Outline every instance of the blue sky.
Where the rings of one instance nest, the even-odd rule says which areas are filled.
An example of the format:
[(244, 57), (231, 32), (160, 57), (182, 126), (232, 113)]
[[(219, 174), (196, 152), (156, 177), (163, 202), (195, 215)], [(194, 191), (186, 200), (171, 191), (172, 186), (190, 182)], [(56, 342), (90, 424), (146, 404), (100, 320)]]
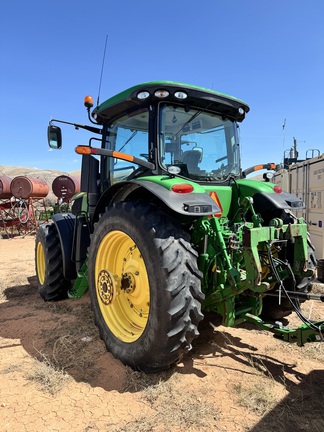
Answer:
[(65, 0), (18, 0), (14, 2), (1, 2), (0, 53), (0, 86), (2, 103), (0, 109), (0, 165), (25, 166), (69, 172), (80, 168), (80, 157), (73, 152), (76, 145), (88, 143), (89, 135), (70, 126), (63, 126), (63, 150), (49, 152), (46, 135), (48, 123), (51, 117), (83, 124), (88, 123), (86, 111), (83, 105), (84, 96), (90, 94), (97, 101), (102, 59), (106, 35), (108, 43), (100, 97), (101, 102), (119, 92), (140, 82), (159, 80), (181, 81), (210, 88), (242, 99), (250, 105), (251, 110), (240, 127), (242, 162), (244, 168), (256, 164), (270, 162), (281, 162), (284, 151), (293, 145), (293, 136), (297, 139), (300, 157), (304, 158), (307, 148), (318, 148), (323, 154), (324, 148), (322, 134), (324, 111), (324, 2), (320, 0), (271, 0), (222, 1), (216, 0), (166, 0), (159, 2), (144, 0), (105, 1)]

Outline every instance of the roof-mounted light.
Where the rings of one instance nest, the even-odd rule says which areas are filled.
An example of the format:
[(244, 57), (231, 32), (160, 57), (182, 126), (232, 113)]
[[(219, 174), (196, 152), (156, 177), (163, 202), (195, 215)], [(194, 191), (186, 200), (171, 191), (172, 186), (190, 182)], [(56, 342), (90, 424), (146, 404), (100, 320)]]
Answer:
[(186, 95), (188, 94), (182, 91), (178, 91), (174, 93), (174, 96), (179, 99), (186, 99), (188, 95)]
[(159, 98), (165, 98), (169, 96), (169, 92), (166, 90), (159, 90), (155, 91), (154, 95)]
[(239, 115), (243, 115), (245, 112), (245, 110), (241, 107), (239, 108), (238, 109), (238, 113)]
[(280, 186), (276, 185), (273, 189), (275, 193), (280, 194), (282, 193), (282, 188)]
[(87, 95), (84, 99), (84, 106), (88, 109), (92, 108), (93, 106), (93, 99), (92, 97), (88, 95), (88, 97)]
[(137, 98), (140, 100), (144, 100), (148, 98), (150, 95), (151, 94), (147, 91), (141, 91), (143, 92), (139, 92), (137, 95)]

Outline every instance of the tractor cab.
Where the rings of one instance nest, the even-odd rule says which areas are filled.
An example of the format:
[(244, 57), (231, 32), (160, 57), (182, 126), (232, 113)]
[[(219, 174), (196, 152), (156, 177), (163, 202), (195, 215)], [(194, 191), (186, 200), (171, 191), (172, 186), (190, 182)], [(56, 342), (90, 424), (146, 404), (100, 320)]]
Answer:
[[(222, 182), (231, 177), (238, 177), (240, 173), (240, 162), (237, 132), (237, 121), (243, 120), (245, 114), (250, 109), (243, 102), (209, 90), (173, 82), (160, 82), (156, 83), (145, 83), (132, 88), (108, 100), (93, 110), (92, 115), (96, 122), (103, 125), (103, 134), (102, 148), (115, 152), (115, 158), (102, 160), (103, 180), (106, 188), (121, 180), (128, 180), (152, 173), (162, 175), (169, 174), (199, 182)], [(141, 161), (151, 162), (152, 167), (144, 166)], [(138, 163), (131, 161), (133, 157)]]

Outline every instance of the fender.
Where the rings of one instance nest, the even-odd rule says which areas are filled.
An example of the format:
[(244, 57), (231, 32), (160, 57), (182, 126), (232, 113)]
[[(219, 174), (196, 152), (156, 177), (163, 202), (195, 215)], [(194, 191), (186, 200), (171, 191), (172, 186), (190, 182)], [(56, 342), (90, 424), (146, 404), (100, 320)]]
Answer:
[(53, 215), (52, 219), (56, 227), (58, 233), (61, 246), (62, 253), (63, 267), (63, 273), (64, 277), (68, 280), (74, 280), (77, 276), (75, 263), (72, 260), (73, 240), (76, 218), (72, 213), (59, 213)]
[(214, 200), (206, 193), (175, 193), (156, 183), (146, 180), (138, 180), (134, 181), (130, 181), (118, 182), (105, 191), (101, 196), (98, 202), (93, 219), (94, 222), (99, 219), (100, 213), (104, 212), (104, 208), (116, 201), (120, 201), (124, 200), (136, 190), (140, 188), (143, 188), (159, 199), (174, 212), (182, 215), (191, 216), (206, 216), (215, 214), (220, 212), (221, 210)]
[(275, 193), (256, 193), (253, 197), (254, 203), (254, 207), (256, 212), (267, 211), (271, 210), (272, 208), (283, 209), (287, 209), (300, 210), (305, 208), (304, 202), (299, 198), (295, 195), (289, 193), (285, 191), (281, 191), (283, 192), (279, 194)]
[(159, 198), (163, 202), (171, 209), (175, 212), (179, 214), (193, 216), (206, 216), (215, 214), (221, 212), (221, 210), (214, 200), (206, 192), (200, 193), (176, 193), (171, 190), (169, 190), (157, 183), (145, 180), (138, 180), (136, 183), (143, 187)]
[(290, 210), (300, 210), (305, 208), (302, 199), (286, 191), (282, 191), (281, 193), (275, 193), (274, 189), (276, 184), (254, 180), (241, 179), (237, 181), (241, 192), (241, 196), (251, 196), (253, 199), (255, 211), (258, 213), (267, 212), (273, 209)]

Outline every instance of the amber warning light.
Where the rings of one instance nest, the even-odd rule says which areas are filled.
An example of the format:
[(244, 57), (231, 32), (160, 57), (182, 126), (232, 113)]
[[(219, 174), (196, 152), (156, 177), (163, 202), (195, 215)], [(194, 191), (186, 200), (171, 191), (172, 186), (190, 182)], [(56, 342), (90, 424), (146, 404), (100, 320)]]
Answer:
[(86, 96), (84, 99), (84, 106), (88, 109), (92, 108), (93, 106), (93, 98), (90, 96)]
[(80, 145), (76, 147), (75, 150), (76, 153), (82, 155), (88, 155), (94, 153), (93, 149), (91, 147), (87, 146), (84, 146)]

